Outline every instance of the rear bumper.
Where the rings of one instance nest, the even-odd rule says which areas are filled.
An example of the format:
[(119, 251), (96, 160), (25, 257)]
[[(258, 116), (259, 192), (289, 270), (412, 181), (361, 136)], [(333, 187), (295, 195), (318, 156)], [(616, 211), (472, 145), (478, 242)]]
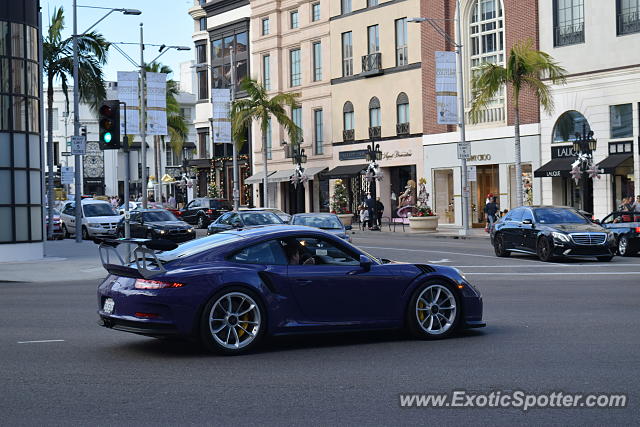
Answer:
[(481, 320), (477, 321), (466, 321), (464, 327), (468, 329), (486, 327), (486, 322)]
[(98, 325), (108, 328), (137, 334), (147, 336), (157, 337), (164, 336), (172, 336), (179, 335), (179, 332), (173, 324), (169, 323), (162, 323), (138, 320), (126, 319), (114, 316), (109, 316), (101, 313), (98, 321)]

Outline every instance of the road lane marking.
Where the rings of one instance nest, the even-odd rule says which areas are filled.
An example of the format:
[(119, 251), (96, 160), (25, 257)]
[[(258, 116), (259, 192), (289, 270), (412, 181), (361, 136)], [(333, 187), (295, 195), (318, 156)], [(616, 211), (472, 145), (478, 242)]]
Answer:
[[(546, 265), (541, 263), (539, 266), (540, 268), (567, 267), (577, 267), (598, 268), (605, 267), (624, 268), (631, 267), (636, 268), (640, 267), (639, 265), (633, 264), (612, 264), (600, 265), (596, 263), (590, 264), (562, 264)], [(458, 268), (520, 268), (531, 267), (531, 264), (521, 265), (457, 265)]]
[(580, 275), (640, 275), (640, 272), (469, 272), (463, 271), (465, 275), (489, 275), (496, 276), (500, 275), (519, 276), (544, 275), (573, 275), (571, 276)]
[(58, 339), (56, 340), (43, 340), (25, 341), (19, 341), (18, 344), (39, 343), (44, 343), (59, 342), (63, 342), (66, 340)]
[[(358, 246), (367, 249), (372, 249), (389, 250), (407, 252), (425, 252), (443, 254), (457, 255), (466, 256), (487, 258), (496, 259), (496, 256), (483, 255), (477, 254), (464, 253), (452, 252), (436, 250), (416, 249), (396, 248), (383, 247), (363, 246)], [(538, 262), (540, 261), (532, 260), (530, 262), (540, 263)], [(521, 261), (529, 261), (524, 259)]]

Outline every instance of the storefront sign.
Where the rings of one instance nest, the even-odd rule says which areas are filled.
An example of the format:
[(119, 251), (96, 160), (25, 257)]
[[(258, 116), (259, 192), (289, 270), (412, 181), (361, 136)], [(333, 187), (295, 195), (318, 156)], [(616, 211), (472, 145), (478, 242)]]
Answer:
[(436, 67), (435, 74), (437, 121), (438, 124), (458, 124), (457, 91), (456, 66), (456, 53), (449, 51), (437, 51), (435, 54), (435, 63)]
[(382, 156), (384, 160), (395, 159), (395, 158), (406, 157), (410, 157), (412, 156), (412, 152), (411, 150), (403, 151), (399, 151), (397, 150), (393, 152), (384, 152)]
[(366, 157), (367, 149), (362, 149), (364, 150), (359, 150), (345, 151), (339, 152), (339, 160), (342, 161), (365, 159)]
[(560, 158), (573, 157), (577, 157), (578, 155), (573, 149), (572, 145), (565, 145), (561, 146), (552, 146), (551, 149), (551, 158)]
[(490, 161), (492, 158), (490, 154), (477, 154), (475, 155), (471, 155), (468, 160), (472, 162), (475, 161), (479, 161), (477, 162), (484, 161)]

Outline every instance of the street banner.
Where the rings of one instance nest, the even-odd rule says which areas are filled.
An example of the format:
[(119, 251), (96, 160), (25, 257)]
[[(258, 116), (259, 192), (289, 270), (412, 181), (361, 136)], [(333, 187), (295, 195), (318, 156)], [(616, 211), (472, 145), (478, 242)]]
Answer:
[(167, 125), (166, 102), (166, 82), (167, 74), (163, 73), (146, 72), (147, 92), (147, 135), (168, 135)]
[(231, 98), (230, 89), (212, 89), (212, 101), (213, 105), (212, 118), (212, 127), (213, 143), (231, 143), (231, 136), (230, 107)]
[[(138, 72), (126, 72), (118, 71), (117, 75), (118, 83), (118, 99), (122, 102), (126, 103), (126, 115), (127, 125), (126, 134), (131, 135), (140, 135), (140, 124), (139, 91)], [(125, 124), (124, 117), (121, 117), (120, 124), (120, 134), (125, 136), (124, 122)]]
[(450, 124), (454, 125), (458, 124), (457, 89), (456, 66), (456, 53), (447, 51), (436, 51), (435, 54), (436, 76), (435, 75), (437, 122), (439, 124)]

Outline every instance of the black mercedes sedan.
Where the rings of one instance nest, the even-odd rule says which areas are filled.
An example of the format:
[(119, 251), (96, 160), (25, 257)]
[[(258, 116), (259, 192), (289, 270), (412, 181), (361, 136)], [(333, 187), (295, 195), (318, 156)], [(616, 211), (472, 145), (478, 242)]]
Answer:
[(491, 230), (491, 240), (496, 256), (501, 257), (508, 257), (512, 252), (537, 255), (541, 261), (550, 261), (557, 257), (594, 257), (601, 261), (610, 261), (614, 256), (616, 249), (615, 235), (601, 226), (590, 221), (573, 208), (569, 207), (543, 206), (527, 206), (514, 209), (498, 221)]
[[(130, 212), (130, 227), (131, 237), (135, 237), (157, 239), (164, 239), (173, 241), (179, 243), (194, 239), (196, 235), (194, 227), (183, 221), (178, 220), (171, 212), (163, 209), (141, 209)], [(124, 218), (118, 225), (118, 235), (124, 238)]]

